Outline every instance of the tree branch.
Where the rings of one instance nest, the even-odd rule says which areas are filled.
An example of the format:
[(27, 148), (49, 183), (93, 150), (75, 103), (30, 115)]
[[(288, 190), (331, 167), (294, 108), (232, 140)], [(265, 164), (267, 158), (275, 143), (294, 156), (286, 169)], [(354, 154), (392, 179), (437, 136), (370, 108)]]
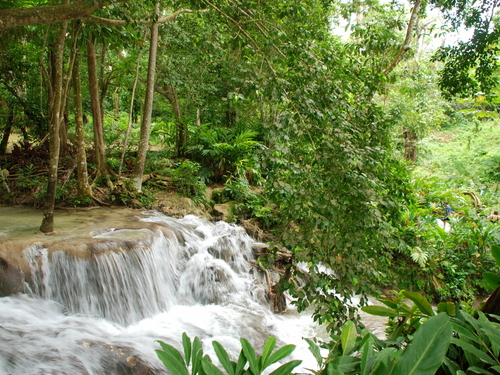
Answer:
[(417, 0), (413, 8), (408, 25), (407, 30), (406, 36), (404, 42), (393, 61), (391, 63), (383, 72), (384, 75), (389, 74), (397, 65), (401, 61), (408, 50), (410, 49), (410, 45), (413, 34), (413, 30), (418, 19), (418, 13), (422, 4), (422, 0)]
[(99, 0), (90, 1), (80, 0), (75, 2), (67, 4), (53, 5), (26, 8), (6, 9), (0, 10), (0, 31), (16, 27), (43, 24), (51, 24), (56, 22), (67, 21), (80, 18), (90, 14), (94, 11), (114, 3), (125, 2), (129, 0), (115, 0), (111, 1)]
[[(126, 26), (127, 22), (124, 20), (109, 19), (89, 14), (79, 18), (80, 19), (101, 24), (104, 24), (110, 26)], [(159, 24), (165, 23), (171, 21), (181, 14), (188, 13), (202, 12), (206, 12), (209, 10), (202, 10), (196, 11), (188, 9), (181, 9), (169, 15), (161, 17), (155, 22)], [(150, 25), (152, 24), (152, 20), (143, 19), (136, 22), (140, 23)]]

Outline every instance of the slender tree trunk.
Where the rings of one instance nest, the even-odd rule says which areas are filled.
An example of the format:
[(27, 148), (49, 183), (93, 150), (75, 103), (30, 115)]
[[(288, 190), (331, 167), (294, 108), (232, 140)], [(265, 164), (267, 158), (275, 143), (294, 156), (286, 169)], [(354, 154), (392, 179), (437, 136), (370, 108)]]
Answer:
[(77, 50), (73, 67), (73, 80), (74, 96), (75, 118), (76, 147), (77, 149), (77, 178), (78, 182), (77, 187), (77, 196), (80, 202), (84, 201), (88, 197), (92, 197), (92, 192), (88, 180), (88, 175), (85, 140), (83, 117), (83, 108), (81, 90), (81, 82), (79, 60), (79, 54)]
[(90, 36), (87, 42), (87, 58), (90, 90), (92, 113), (93, 120), (94, 140), (95, 155), (97, 167), (96, 179), (99, 175), (103, 175), (109, 182), (109, 177), (106, 158), (106, 154), (104, 138), (102, 113), (101, 112), (97, 74), (96, 53), (95, 46)]
[(410, 129), (403, 129), (404, 151), (404, 158), (409, 161), (416, 162), (418, 155), (418, 151), (417, 146), (418, 138), (414, 130)]
[(181, 157), (184, 155), (185, 145), (187, 141), (187, 124), (182, 120), (181, 109), (179, 101), (176, 92), (175, 88), (171, 85), (167, 85), (158, 89), (157, 91), (164, 96), (165, 96), (170, 103), (172, 107), (175, 119), (176, 125), (176, 153), (177, 157)]
[(10, 136), (14, 121), (14, 112), (13, 108), (8, 108), (8, 114), (6, 120), (5, 129), (4, 127), (2, 138), (0, 142), (0, 155), (5, 155), (7, 151), (7, 147), (9, 138)]
[(69, 111), (69, 96), (66, 96), (65, 104), (64, 106), (63, 115), (61, 119), (60, 132), (60, 156), (63, 158), (68, 155), (69, 149), (68, 137), (68, 133)]
[(59, 163), (60, 141), (59, 135), (61, 120), (61, 113), (63, 98), (63, 61), (64, 45), (67, 26), (67, 22), (61, 22), (60, 31), (54, 46), (53, 58), (51, 60), (54, 65), (52, 70), (54, 74), (51, 81), (53, 88), (53, 96), (50, 105), (49, 138), (50, 136), (50, 150), (49, 175), (46, 198), (46, 204), (42, 222), (39, 230), (44, 233), (49, 233), (54, 231), (54, 211), (56, 195), (58, 170)]
[(135, 98), (135, 94), (139, 77), (141, 58), (142, 60), (142, 53), (143, 49), (142, 48), (139, 50), (138, 57), (136, 67), (136, 72), (131, 94), (130, 102), (128, 119), (127, 128), (124, 141), (123, 146), (120, 162), (118, 176), (120, 177), (121, 175), (125, 154), (127, 150), (132, 123), (133, 117), (133, 110)]
[[(159, 25), (156, 21), (151, 27), (149, 58), (148, 68), (147, 83), (144, 111), (141, 122), (140, 139), (137, 159), (131, 179), (131, 188), (136, 191), (140, 192), (142, 189), (142, 179), (144, 171), (147, 153), (149, 146), (149, 138), (154, 94), (156, 62), (158, 42), (158, 29)], [(159, 3), (155, 3), (155, 15), (159, 15)]]

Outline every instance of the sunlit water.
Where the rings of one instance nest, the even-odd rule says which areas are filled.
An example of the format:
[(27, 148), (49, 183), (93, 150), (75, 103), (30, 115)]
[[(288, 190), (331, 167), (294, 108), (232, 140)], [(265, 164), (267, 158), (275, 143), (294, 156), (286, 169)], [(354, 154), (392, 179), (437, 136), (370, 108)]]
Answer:
[[(214, 355), (211, 343), (215, 340), (221, 343), (235, 360), (240, 348), (239, 337), (245, 337), (258, 350), (269, 336), (276, 336), (279, 345), (294, 344), (298, 347), (289, 359), (304, 359), (302, 369), (315, 368), (315, 363), (302, 337), (313, 337), (324, 332), (314, 324), (308, 315), (292, 313), (279, 316), (272, 313), (266, 299), (266, 285), (262, 276), (253, 264), (253, 240), (239, 227), (222, 222), (212, 224), (192, 216), (177, 220), (154, 212), (147, 212), (141, 220), (170, 228), (171, 234), (159, 229), (94, 230), (92, 237), (102, 242), (93, 247), (93, 256), (89, 258), (74, 257), (62, 251), (51, 251), (39, 243), (25, 248), (24, 255), (29, 262), (34, 282), (29, 287), (30, 293), (0, 298), (0, 374), (24, 375), (39, 374), (124, 374), (137, 360), (158, 374), (167, 373), (154, 352), (160, 347), (156, 340), (162, 340), (181, 349), (181, 336), (184, 331), (192, 338), (199, 337), (206, 353)], [(20, 228), (14, 224), (3, 229), (4, 236), (11, 235)], [(124, 239), (135, 243), (132, 249), (123, 247)], [(33, 227), (26, 223), (23, 230), (33, 234)]]

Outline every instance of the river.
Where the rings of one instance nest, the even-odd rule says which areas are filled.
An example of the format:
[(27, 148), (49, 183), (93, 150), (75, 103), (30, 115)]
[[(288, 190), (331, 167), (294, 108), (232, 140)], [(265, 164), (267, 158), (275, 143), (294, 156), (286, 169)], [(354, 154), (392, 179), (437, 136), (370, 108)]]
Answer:
[[(272, 314), (267, 297), (265, 279), (254, 265), (253, 248), (259, 245), (238, 226), (223, 222), (211, 223), (194, 216), (175, 219), (156, 212), (125, 209), (73, 210), (56, 213), (56, 233), (50, 236), (38, 233), (42, 213), (28, 208), (6, 208), (0, 208), (0, 257), (14, 254), (28, 264), (31, 276), (22, 293), (0, 298), (0, 375), (71, 374), (162, 374), (167, 372), (155, 354), (159, 339), (181, 349), (181, 336), (184, 331), (192, 338), (199, 337), (206, 353), (215, 358), (211, 343), (215, 340), (221, 343), (234, 359), (240, 351), (239, 337), (245, 337), (258, 351), (269, 336), (276, 336), (279, 345), (292, 344), (298, 346), (289, 359), (303, 359), (302, 370), (317, 367), (302, 337), (327, 339), (327, 334), (313, 322), (308, 312), (298, 314), (291, 305), (287, 314), (280, 315)], [(376, 322), (372, 329), (380, 329)]]

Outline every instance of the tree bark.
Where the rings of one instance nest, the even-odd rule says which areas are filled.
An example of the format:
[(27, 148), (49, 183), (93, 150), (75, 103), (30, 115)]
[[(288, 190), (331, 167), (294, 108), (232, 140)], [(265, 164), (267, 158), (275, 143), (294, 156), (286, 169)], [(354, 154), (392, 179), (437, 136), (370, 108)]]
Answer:
[(88, 180), (88, 174), (85, 139), (83, 116), (83, 109), (81, 89), (81, 82), (79, 60), (79, 54), (77, 49), (73, 69), (73, 80), (74, 96), (75, 118), (76, 147), (77, 151), (77, 196), (79, 201), (82, 202), (87, 198), (92, 196), (92, 192)]
[(130, 101), (128, 120), (127, 124), (127, 128), (123, 144), (118, 174), (120, 178), (122, 170), (124, 158), (128, 147), (129, 140), (132, 124), (134, 110), (133, 112), (135, 98), (135, 94), (139, 77), (140, 67), (141, 62), (142, 58), (142, 52), (143, 50), (141, 46), (138, 55), (134, 83), (132, 89)]
[(45, 208), (42, 222), (39, 230), (44, 233), (49, 233), (54, 231), (54, 211), (56, 195), (60, 146), (60, 140), (59, 136), (62, 112), (63, 92), (63, 61), (64, 45), (67, 26), (67, 22), (62, 22), (59, 33), (53, 48), (53, 57), (51, 60), (54, 65), (52, 68), (54, 75), (51, 80), (53, 96), (49, 106), (50, 112), (49, 130), (50, 146), (49, 177), (48, 181)]
[[(138, 192), (142, 191), (142, 178), (144, 171), (147, 153), (149, 146), (149, 140), (154, 93), (156, 64), (158, 41), (158, 32), (159, 24), (155, 22), (151, 27), (149, 58), (148, 68), (147, 83), (144, 111), (141, 123), (139, 148), (136, 162), (131, 179), (131, 188)], [(155, 16), (159, 15), (159, 3), (155, 3)]]
[(46, 6), (32, 7), (12, 9), (6, 9), (0, 10), (0, 31), (16, 27), (32, 25), (47, 24), (51, 24), (56, 22), (67, 21), (75, 19), (81, 19), (89, 15), (94, 11), (117, 2), (126, 2), (126, 0), (116, 1), (93, 1), (82, 0), (71, 3), (67, 2), (63, 3), (65, 4)]
[(176, 125), (176, 154), (178, 158), (184, 156), (185, 145), (187, 141), (187, 125), (182, 119), (180, 104), (177, 96), (175, 88), (171, 85), (166, 85), (156, 90), (168, 99), (172, 107), (175, 119)]
[(418, 138), (414, 130), (410, 129), (403, 129), (404, 151), (404, 159), (412, 162), (416, 162), (418, 157), (418, 151), (417, 146)]
[(0, 155), (5, 155), (7, 151), (7, 147), (9, 138), (10, 136), (14, 121), (14, 112), (13, 108), (7, 108), (8, 114), (6, 117), (6, 122), (1, 141), (0, 142)]
[(104, 139), (103, 122), (99, 94), (97, 74), (96, 51), (95, 46), (90, 36), (87, 41), (87, 57), (90, 93), (93, 122), (95, 155), (97, 168), (96, 178), (102, 174), (109, 182), (109, 177), (106, 158), (106, 152)]
[(420, 10), (422, 4), (422, 0), (416, 0), (416, 1), (413, 7), (409, 22), (407, 27), (407, 31), (405, 39), (396, 56), (386, 69), (384, 70), (383, 74), (387, 75), (394, 69), (403, 58), (404, 56), (410, 48), (410, 46), (415, 27), (419, 18), (418, 14)]

